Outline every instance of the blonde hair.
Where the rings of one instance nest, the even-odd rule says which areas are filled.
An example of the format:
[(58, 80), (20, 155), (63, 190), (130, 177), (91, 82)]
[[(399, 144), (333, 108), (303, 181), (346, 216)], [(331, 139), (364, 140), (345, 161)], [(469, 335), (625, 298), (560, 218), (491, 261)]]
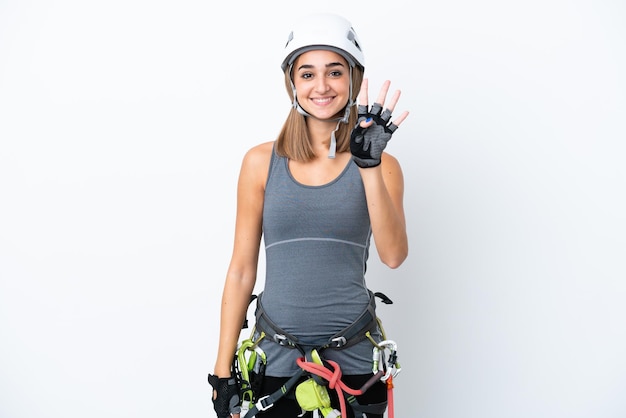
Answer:
[[(305, 116), (301, 114), (293, 107), (292, 107), (282, 128), (276, 140), (276, 151), (278, 155), (294, 160), (304, 162), (312, 160), (316, 157), (311, 145), (308, 134)], [(348, 122), (344, 123), (340, 123), (338, 129), (335, 133), (337, 146), (336, 152), (344, 152), (349, 150), (350, 140), (350, 134), (358, 119), (356, 106), (351, 106)], [(363, 78), (363, 69), (358, 66), (352, 67), (352, 75), (351, 79), (352, 87), (352, 101), (356, 102)], [(294, 101), (289, 68), (285, 72), (285, 85), (292, 103)]]

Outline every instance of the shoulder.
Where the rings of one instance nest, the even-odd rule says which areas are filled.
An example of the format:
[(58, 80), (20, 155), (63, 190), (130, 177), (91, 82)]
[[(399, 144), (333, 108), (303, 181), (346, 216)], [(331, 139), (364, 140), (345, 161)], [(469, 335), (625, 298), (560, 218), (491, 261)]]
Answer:
[(246, 152), (243, 158), (241, 170), (241, 177), (251, 180), (259, 181), (259, 184), (265, 184), (266, 179), (273, 150), (273, 140), (268, 142), (262, 143), (251, 148)]
[(269, 141), (257, 145), (249, 149), (245, 154), (243, 158), (242, 165), (242, 169), (255, 170), (267, 170), (269, 166), (270, 161), (273, 150), (274, 141)]
[(264, 164), (267, 166), (269, 163), (273, 151), (273, 147), (274, 141), (269, 141), (257, 145), (249, 149), (244, 156), (243, 163), (255, 166)]

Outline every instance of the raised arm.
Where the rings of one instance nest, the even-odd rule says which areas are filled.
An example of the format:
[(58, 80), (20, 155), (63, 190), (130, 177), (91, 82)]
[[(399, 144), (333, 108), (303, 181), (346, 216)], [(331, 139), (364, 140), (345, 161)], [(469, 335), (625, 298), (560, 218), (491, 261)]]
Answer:
[(408, 256), (408, 243), (403, 205), (404, 182), (400, 165), (394, 157), (384, 152), (382, 158), (382, 164), (376, 167), (364, 169), (360, 169), (365, 189), (373, 236), (378, 254), (382, 262), (391, 268), (398, 268)]
[(359, 121), (351, 136), (351, 151), (355, 162), (359, 167), (365, 190), (375, 244), (381, 261), (391, 268), (396, 268), (401, 265), (408, 255), (408, 243), (403, 205), (404, 181), (401, 167), (396, 159), (383, 151), (395, 131), (408, 115), (407, 110), (390, 123), (391, 115), (400, 97), (400, 90), (396, 91), (386, 105), (385, 100), (391, 82), (385, 81), (375, 102), (370, 108), (368, 102), (368, 81), (364, 78), (359, 95)]

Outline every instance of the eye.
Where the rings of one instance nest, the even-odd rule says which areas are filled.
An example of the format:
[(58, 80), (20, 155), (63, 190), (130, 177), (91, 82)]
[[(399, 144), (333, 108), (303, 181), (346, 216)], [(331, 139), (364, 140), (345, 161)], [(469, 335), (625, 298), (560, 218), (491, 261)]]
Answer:
[(304, 72), (300, 74), (300, 77), (304, 79), (309, 79), (313, 77), (313, 74), (309, 72)]
[(344, 73), (340, 70), (334, 70), (329, 73), (329, 76), (336, 78), (341, 77), (343, 74)]

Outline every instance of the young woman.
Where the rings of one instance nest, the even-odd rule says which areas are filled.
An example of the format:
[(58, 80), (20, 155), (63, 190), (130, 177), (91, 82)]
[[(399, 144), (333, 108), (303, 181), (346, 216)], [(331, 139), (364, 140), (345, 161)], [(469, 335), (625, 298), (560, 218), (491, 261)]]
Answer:
[[(368, 80), (363, 78), (364, 62), (360, 43), (350, 23), (342, 17), (330, 14), (310, 15), (296, 24), (288, 39), (282, 69), (293, 106), (277, 139), (252, 147), (243, 158), (238, 185), (238, 199), (233, 251), (223, 290), (218, 353), (213, 374), (209, 376), (213, 391), (214, 406), (219, 417), (239, 416), (237, 383), (232, 374), (233, 357), (256, 280), (258, 260), (262, 236), (266, 254), (265, 286), (258, 299), (268, 323), (298, 342), (299, 348), (320, 346), (355, 322), (372, 304), (372, 296), (364, 282), (371, 236), (380, 260), (392, 269), (400, 266), (407, 256), (408, 247), (403, 206), (403, 175), (398, 161), (383, 150), (395, 130), (409, 114), (405, 111), (391, 122), (391, 115), (401, 94), (398, 90), (387, 100), (390, 82), (384, 83), (373, 106), (368, 106)], [(258, 344), (268, 358), (260, 396), (272, 394), (300, 370), (296, 361), (304, 352), (277, 340), (270, 331)], [(337, 362), (341, 367), (344, 382), (351, 387), (361, 387), (372, 375), (372, 342), (365, 337), (341, 347), (323, 350), (323, 359)], [(301, 416), (302, 410), (295, 398), (288, 394), (256, 416), (287, 418)], [(386, 400), (386, 387), (380, 380), (357, 398), (360, 404), (380, 403)], [(380, 329), (371, 329), (371, 337), (380, 341)], [(367, 413), (367, 417), (383, 417), (380, 412)]]

